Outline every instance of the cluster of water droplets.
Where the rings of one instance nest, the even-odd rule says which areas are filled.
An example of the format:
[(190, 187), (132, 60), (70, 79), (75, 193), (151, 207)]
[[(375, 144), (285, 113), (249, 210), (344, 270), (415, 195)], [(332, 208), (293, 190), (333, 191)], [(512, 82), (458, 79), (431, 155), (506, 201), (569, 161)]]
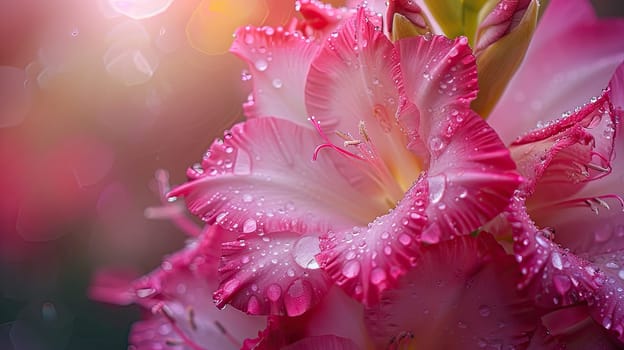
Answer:
[(272, 314), (296, 316), (306, 311), (319, 300), (319, 296), (324, 294), (328, 286), (320, 271), (320, 266), (315, 257), (320, 251), (318, 237), (291, 233), (282, 233), (255, 237), (227, 244), (224, 254), (224, 265), (222, 271), (225, 281), (215, 295), (218, 306), (222, 307), (229, 302), (250, 314)]

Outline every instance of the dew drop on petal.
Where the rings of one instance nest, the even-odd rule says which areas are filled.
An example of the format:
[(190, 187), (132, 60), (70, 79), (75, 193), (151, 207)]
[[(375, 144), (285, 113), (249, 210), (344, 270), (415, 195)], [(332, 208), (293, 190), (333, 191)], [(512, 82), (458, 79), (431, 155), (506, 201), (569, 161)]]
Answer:
[(247, 313), (251, 315), (256, 315), (260, 314), (261, 309), (260, 308), (260, 303), (258, 299), (255, 295), (253, 295), (249, 298), (247, 306)]
[(370, 275), (370, 279), (373, 284), (379, 284), (385, 281), (386, 279), (386, 272), (381, 268), (377, 267), (372, 270)]
[(274, 302), (278, 301), (281, 297), (282, 291), (281, 287), (277, 284), (276, 285), (275, 283), (268, 286), (266, 291), (266, 295), (268, 299)]
[(283, 83), (281, 79), (275, 78), (272, 82), (272, 86), (277, 89), (281, 88), (283, 85)]
[(302, 314), (310, 308), (312, 299), (312, 288), (309, 283), (301, 280), (302, 279), (297, 279), (289, 286), (284, 297), (284, 302), (288, 316), (297, 316)]
[(343, 275), (348, 278), (352, 278), (358, 275), (360, 271), (360, 263), (356, 260), (351, 260), (346, 263), (343, 267), (342, 272)]
[(403, 233), (399, 235), (398, 239), (401, 244), (405, 246), (408, 246), (412, 241), (411, 237), (407, 234)]
[(255, 62), (255, 67), (258, 71), (262, 72), (266, 70), (268, 67), (268, 63), (267, 61), (263, 59), (260, 59)]
[(255, 219), (251, 218), (250, 218), (246, 220), (243, 225), (243, 232), (246, 233), (251, 233), (256, 231), (257, 227), (257, 223)]
[(447, 180), (445, 175), (444, 174), (433, 176), (428, 179), (429, 185), (429, 198), (432, 204), (439, 203), (442, 198), (445, 192), (447, 184)]
[(316, 255), (320, 253), (319, 241), (318, 237), (312, 236), (303, 236), (297, 240), (294, 244), (292, 252), (293, 258), (298, 265), (305, 269), (319, 269), (320, 267), (315, 257)]
[(560, 254), (556, 252), (553, 252), (551, 256), (551, 262), (554, 268), (561, 270), (563, 269), (563, 266)]

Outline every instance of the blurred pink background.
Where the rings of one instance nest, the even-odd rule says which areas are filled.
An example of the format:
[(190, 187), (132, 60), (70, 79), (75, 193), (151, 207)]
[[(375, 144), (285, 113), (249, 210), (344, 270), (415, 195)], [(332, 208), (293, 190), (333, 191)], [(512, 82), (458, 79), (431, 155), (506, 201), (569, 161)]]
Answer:
[[(144, 214), (146, 208), (160, 204), (153, 173), (158, 169), (169, 170), (173, 184), (184, 182), (186, 168), (199, 159), (214, 137), (221, 135), (223, 129), (242, 118), (241, 106), (252, 84), (240, 78), (245, 66), (227, 52), (235, 28), (240, 25), (284, 25), (294, 13), (294, 1), (286, 0), (30, 0), (4, 1), (0, 4), (0, 349), (125, 349), (128, 325), (139, 316), (134, 308), (114, 308), (88, 301), (85, 290), (94, 271), (103, 267), (130, 268), (142, 273), (158, 265), (163, 255), (174, 251), (183, 245), (184, 236), (167, 220), (148, 220)], [(617, 0), (594, 0), (601, 16), (622, 16), (624, 4)]]

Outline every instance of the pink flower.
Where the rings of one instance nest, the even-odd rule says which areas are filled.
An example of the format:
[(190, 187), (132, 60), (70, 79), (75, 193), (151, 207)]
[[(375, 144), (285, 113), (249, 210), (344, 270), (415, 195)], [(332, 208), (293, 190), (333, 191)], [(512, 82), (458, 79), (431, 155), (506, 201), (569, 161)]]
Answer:
[[(254, 88), (243, 108), (248, 120), (234, 126), (211, 145), (201, 162), (187, 169), (188, 182), (168, 192), (171, 200), (183, 196), (190, 211), (206, 223), (199, 231), (180, 216), (176, 203), (166, 204), (178, 224), (193, 233), (188, 247), (167, 259), (157, 271), (128, 285), (104, 276), (91, 292), (97, 298), (119, 303), (137, 302), (152, 312), (132, 330), (131, 341), (139, 350), (170, 346), (186, 349), (230, 348), (257, 349), (544, 348), (569, 345), (590, 346), (587, 337), (600, 333), (604, 346), (615, 346), (624, 326), (618, 270), (603, 272), (609, 262), (624, 266), (618, 246), (621, 212), (601, 210), (587, 220), (587, 209), (576, 204), (608, 207), (609, 201), (622, 202), (617, 192), (596, 193), (618, 181), (617, 163), (613, 161), (624, 83), (624, 67), (603, 94), (574, 113), (532, 131), (505, 147), (497, 134), (471, 107), (492, 115), (491, 120), (507, 141), (526, 125), (513, 124), (509, 115), (524, 113), (522, 107), (510, 108), (514, 91), (529, 95), (536, 84), (529, 71), (548, 62), (537, 59), (558, 35), (569, 35), (579, 28), (579, 20), (563, 24), (557, 15), (570, 16), (563, 1), (553, 0), (528, 51), (527, 57), (499, 104), (494, 104), (524, 55), (533, 19), (537, 16), (536, 1), (499, 1), (460, 27), (444, 1), (423, 1), (426, 7), (405, 1), (392, 1), (384, 18), (381, 2), (374, 1), (367, 7), (336, 9), (314, 0), (296, 2), (304, 20), (293, 20), (288, 27), (239, 28), (230, 50), (248, 64)], [(604, 66), (590, 68), (611, 75), (624, 50), (608, 37), (596, 45), (598, 54), (612, 53)], [(601, 242), (572, 240), (584, 229), (606, 233)], [(621, 31), (619, 21), (604, 28), (596, 20), (583, 29)], [(486, 93), (477, 98), (477, 73), (486, 83)], [(512, 47), (512, 59), (499, 58), (500, 47)], [(496, 61), (504, 71), (503, 79), (492, 79)], [(584, 226), (570, 219), (568, 211), (576, 211)], [(560, 100), (539, 99), (541, 106)], [(606, 330), (616, 330), (615, 338), (608, 338)], [(571, 233), (560, 236), (559, 227)]]
[[(556, 344), (586, 348), (594, 345), (587, 337), (590, 333), (605, 340), (602, 348), (616, 348), (607, 334), (624, 342), (624, 220), (622, 192), (622, 142), (620, 120), (624, 106), (624, 65), (620, 65), (608, 86), (607, 82), (624, 58), (624, 44), (620, 39), (624, 33), (624, 21), (597, 21), (588, 3), (581, 1), (552, 1), (537, 31), (525, 61), (489, 120), (506, 140), (511, 140), (519, 132), (524, 135), (511, 142), (510, 149), (525, 182), (513, 200), (508, 213), (514, 243), (513, 250), (523, 275), (518, 287), (528, 291), (537, 305), (553, 312), (541, 318), (548, 335), (533, 342), (537, 347)], [(581, 101), (590, 101), (579, 107)], [(576, 107), (573, 111), (557, 115)]]
[(330, 279), (357, 300), (369, 305), (378, 302), (380, 293), (393, 285), (418, 259), (423, 242), (432, 243), (468, 234), (500, 212), (520, 181), (506, 149), (486, 123), (468, 107), (476, 92), (476, 67), (465, 38), (450, 40), (440, 36), (403, 39), (392, 44), (368, 18), (362, 9), (322, 44), (298, 34), (271, 28), (243, 28), (237, 32), (232, 51), (247, 61), (254, 78), (254, 90), (245, 109), (249, 121), (235, 126), (213, 144), (201, 163), (187, 172), (192, 181), (171, 191), (172, 196), (185, 196), (190, 211), (208, 223), (243, 235), (223, 245), (220, 288), (213, 294), (218, 307), (228, 303), (251, 314), (301, 315), (320, 301), (331, 284)]

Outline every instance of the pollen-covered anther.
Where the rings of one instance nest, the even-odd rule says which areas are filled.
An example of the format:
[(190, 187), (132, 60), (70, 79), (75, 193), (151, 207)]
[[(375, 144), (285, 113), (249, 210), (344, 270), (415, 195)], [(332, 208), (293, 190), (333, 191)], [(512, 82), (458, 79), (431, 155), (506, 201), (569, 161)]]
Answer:
[(599, 214), (599, 209), (598, 205), (608, 210), (610, 210), (611, 209), (608, 203), (602, 199), (598, 197), (594, 197), (596, 198), (585, 199), (584, 201), (589, 208), (597, 215)]
[(366, 129), (366, 125), (364, 121), (362, 120), (360, 120), (358, 124), (358, 130), (360, 134), (364, 139), (367, 143), (368, 142), (370, 141), (370, 137), (369, 137)]

